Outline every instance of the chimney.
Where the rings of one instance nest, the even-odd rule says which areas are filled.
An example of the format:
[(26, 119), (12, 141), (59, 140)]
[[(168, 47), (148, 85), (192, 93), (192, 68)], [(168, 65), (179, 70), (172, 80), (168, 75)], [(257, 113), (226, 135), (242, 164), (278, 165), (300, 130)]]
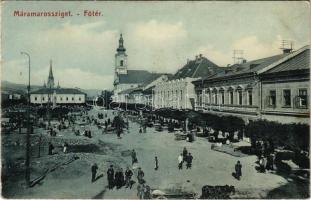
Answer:
[(284, 49), (283, 50), (283, 54), (287, 53), (291, 53), (292, 49), (288, 49), (286, 48)]
[(293, 48), (294, 42), (290, 40), (282, 40), (281, 43), (281, 48), (279, 48), (283, 50), (283, 54), (290, 53), (292, 52)]
[(247, 61), (248, 60), (244, 59), (243, 58), (242, 63), (246, 63)]
[(199, 57), (202, 58), (202, 54), (199, 54)]

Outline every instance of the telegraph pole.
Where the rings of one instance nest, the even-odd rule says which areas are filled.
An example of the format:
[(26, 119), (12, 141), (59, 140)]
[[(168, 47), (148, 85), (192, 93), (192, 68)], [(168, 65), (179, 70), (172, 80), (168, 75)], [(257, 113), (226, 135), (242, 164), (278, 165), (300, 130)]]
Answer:
[(26, 158), (25, 165), (26, 169), (25, 170), (25, 174), (26, 186), (29, 187), (30, 187), (30, 133), (31, 129), (30, 122), (30, 69), (31, 71), (30, 64), (30, 56), (29, 54), (25, 52), (21, 52), (22, 55), (26, 55), (28, 58), (28, 65), (29, 69), (28, 78), (28, 88), (27, 86), (28, 94), (28, 99), (27, 108), (28, 106), (27, 113), (27, 126), (26, 143)]

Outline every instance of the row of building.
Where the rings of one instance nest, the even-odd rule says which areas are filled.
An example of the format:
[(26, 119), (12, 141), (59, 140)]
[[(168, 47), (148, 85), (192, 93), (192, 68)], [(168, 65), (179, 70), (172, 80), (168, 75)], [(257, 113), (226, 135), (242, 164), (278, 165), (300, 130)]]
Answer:
[(165, 108), (180, 109), (191, 109), (203, 112), (215, 113), (221, 115), (234, 115), (239, 116), (246, 121), (260, 119), (264, 119), (286, 123), (309, 123), (309, 81), (310, 49), (308, 45), (295, 51), (291, 49), (284, 49), (282, 54), (250, 61), (243, 60), (242, 62), (225, 67), (220, 67), (202, 55), (196, 56), (195, 60), (190, 60), (179, 70), (174, 74), (166, 74), (152, 73), (141, 70), (128, 70), (126, 49), (124, 47), (122, 35), (121, 34), (115, 58), (116, 63), (115, 70), (114, 90), (113, 101), (120, 103), (145, 104), (150, 106), (155, 109)]

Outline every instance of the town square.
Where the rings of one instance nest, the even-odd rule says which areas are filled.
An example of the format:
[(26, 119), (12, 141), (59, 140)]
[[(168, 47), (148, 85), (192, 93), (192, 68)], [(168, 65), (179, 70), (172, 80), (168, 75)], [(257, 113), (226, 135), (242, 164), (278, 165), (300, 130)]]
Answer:
[[(51, 2), (6, 2), (3, 8), (4, 28), (3, 59), (1, 85), (1, 162), (2, 197), (12, 199), (206, 199), (310, 199), (309, 119), (310, 59), (309, 33), (305, 25), (309, 23), (310, 12), (305, 2), (221, 2), (195, 2), (82, 2), (81, 7), (75, 2), (62, 2), (61, 6)], [(25, 13), (47, 13), (39, 16), (11, 15), (18, 10)], [(64, 11), (72, 13), (65, 18), (52, 14)], [(287, 26), (276, 20), (276, 12)], [(226, 34), (225, 27), (236, 34)], [(263, 18), (270, 19), (269, 23), (263, 23)], [(283, 15), (285, 11), (296, 17)], [(270, 28), (271, 34), (261, 30)], [(228, 23), (231, 19), (237, 26)], [(10, 29), (14, 24), (17, 30)], [(240, 24), (246, 27), (238, 29)]]

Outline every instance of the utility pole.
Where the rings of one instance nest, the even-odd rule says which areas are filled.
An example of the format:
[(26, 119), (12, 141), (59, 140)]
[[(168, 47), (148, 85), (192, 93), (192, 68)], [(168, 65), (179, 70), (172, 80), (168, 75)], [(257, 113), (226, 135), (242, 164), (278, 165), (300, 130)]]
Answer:
[(30, 187), (30, 133), (31, 129), (30, 124), (30, 69), (31, 71), (30, 64), (30, 56), (29, 54), (25, 52), (21, 52), (22, 55), (26, 55), (28, 58), (28, 64), (29, 70), (28, 79), (28, 88), (27, 86), (28, 92), (27, 115), (27, 126), (26, 143), (26, 158), (25, 165), (26, 169), (25, 170), (25, 174), (26, 186), (29, 187)]

